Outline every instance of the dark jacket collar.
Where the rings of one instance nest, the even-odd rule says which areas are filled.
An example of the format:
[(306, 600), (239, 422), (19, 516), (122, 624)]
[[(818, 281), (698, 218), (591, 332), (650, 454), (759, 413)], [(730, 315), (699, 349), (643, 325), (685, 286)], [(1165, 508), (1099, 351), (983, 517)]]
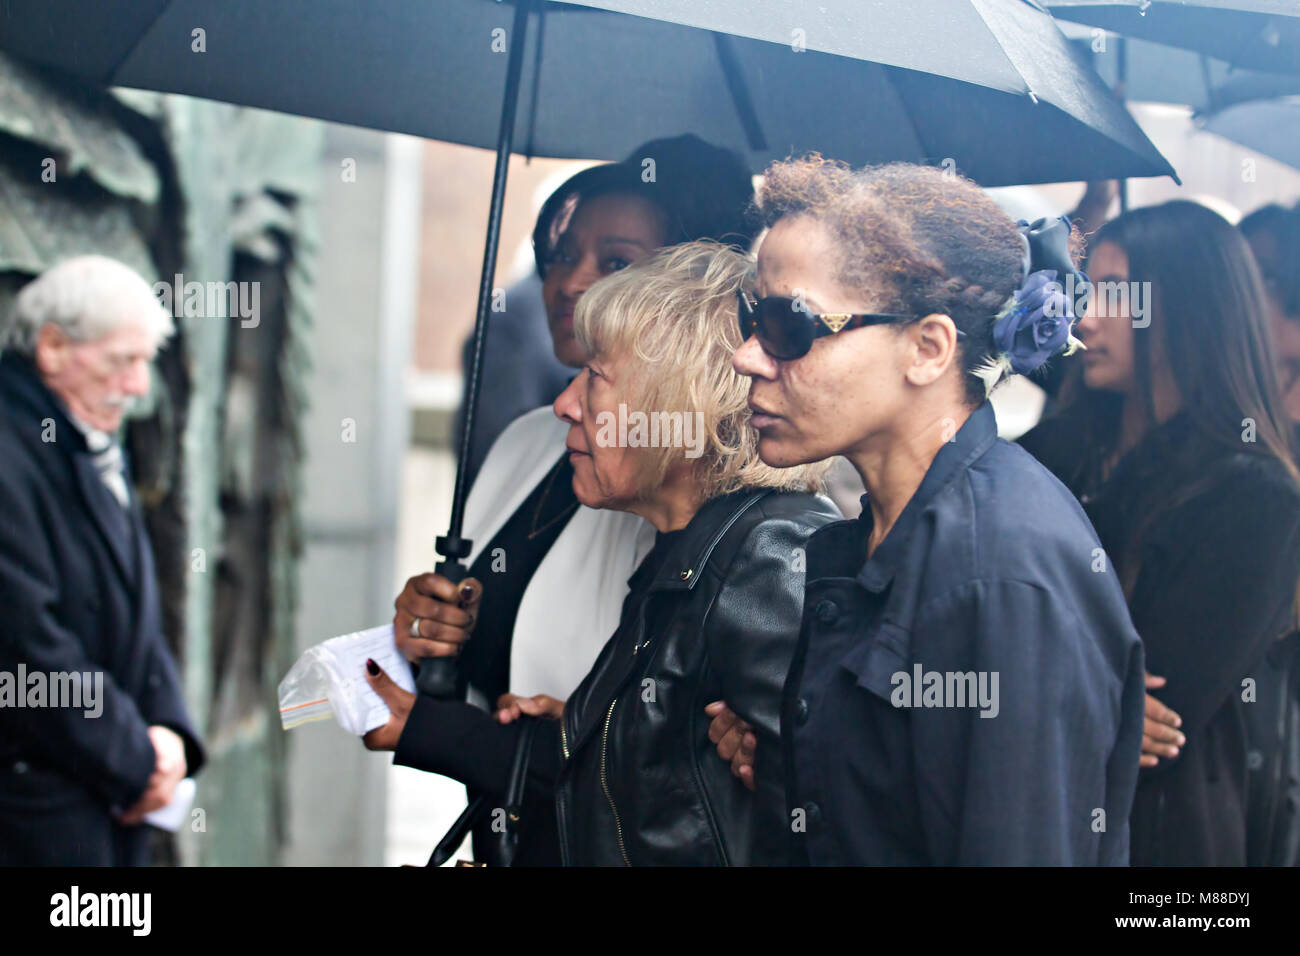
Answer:
[(668, 590), (692, 590), (701, 577), (714, 551), (728, 529), (751, 507), (765, 496), (772, 493), (772, 489), (743, 489), (710, 500), (704, 504), (672, 544), (649, 587), (651, 591)]
[(29, 413), (37, 425), (45, 418), (53, 418), (60, 443), (70, 436), (72, 447), (77, 451), (88, 451), (84, 433), (72, 420), (63, 403), (44, 383), (31, 360), (15, 352), (5, 351), (0, 357), (0, 394), (5, 395), (6, 403), (16, 406), (15, 411)]
[(44, 384), (32, 362), (19, 354), (6, 351), (0, 355), (0, 399), (10, 420), (10, 427), (29, 435), (28, 441), (40, 445), (38, 438), (44, 430), (43, 421), (48, 418), (54, 422), (56, 440), (45, 447), (53, 454), (64, 456), (69, 461), (73, 477), (92, 521), (109, 549), (116, 567), (127, 583), (133, 582), (138, 560), (139, 519), (133, 498), (124, 510), (102, 481), (83, 432), (73, 421), (62, 401)]
[(676, 591), (683, 601), (702, 578), (710, 561), (715, 559), (725, 565), (739, 542), (729, 542), (725, 548), (719, 548), (725, 535), (747, 511), (764, 498), (774, 493), (772, 489), (744, 489), (709, 500), (703, 505), (684, 529), (674, 533), (672, 539), (656, 542), (667, 546), (656, 569), (644, 563), (629, 580), (630, 590), (618, 627), (588, 675), (570, 698), (570, 704), (565, 711), (568, 755), (575, 754), (595, 737), (606, 713), (604, 706), (615, 697), (637, 672), (636, 647), (646, 638), (649, 619), (648, 605), (658, 596)]
[[(987, 400), (974, 410), (950, 441), (944, 444), (932, 462), (920, 485), (887, 535), (858, 573), (857, 579), (868, 590), (878, 593), (884, 590), (892, 580), (920, 517), (933, 499), (956, 478), (963, 473), (994, 444), (997, 438), (997, 426), (992, 404)], [(861, 540), (864, 548), (874, 524), (867, 493), (861, 497), (863, 511), (859, 519)]]

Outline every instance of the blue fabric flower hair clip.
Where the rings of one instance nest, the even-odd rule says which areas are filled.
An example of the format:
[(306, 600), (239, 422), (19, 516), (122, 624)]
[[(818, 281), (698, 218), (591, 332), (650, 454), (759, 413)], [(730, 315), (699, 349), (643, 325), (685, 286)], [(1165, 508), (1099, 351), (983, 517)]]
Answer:
[(975, 372), (986, 382), (986, 393), (1009, 374), (1027, 374), (1037, 369), (1050, 357), (1058, 353), (1069, 355), (1085, 346), (1073, 334), (1073, 325), (1077, 318), (1074, 305), (1077, 296), (1087, 296), (1089, 289), (1088, 277), (1075, 267), (1069, 252), (1070, 222), (1069, 217), (1041, 218), (1031, 224), (1023, 220), (1018, 223), (1024, 247), (1023, 281), (996, 316), (993, 331), (994, 344), (998, 352)]

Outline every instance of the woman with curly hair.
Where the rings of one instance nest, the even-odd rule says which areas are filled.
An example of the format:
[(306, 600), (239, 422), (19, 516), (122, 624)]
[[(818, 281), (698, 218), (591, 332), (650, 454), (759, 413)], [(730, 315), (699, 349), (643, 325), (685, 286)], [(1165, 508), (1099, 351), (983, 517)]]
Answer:
[(743, 297), (745, 342), (734, 358), (735, 369), (751, 378), (749, 401), (764, 463), (785, 468), (844, 454), (867, 487), (861, 519), (830, 524), (810, 538), (802, 630), (785, 691), (782, 731), (795, 859), (811, 864), (1125, 864), (1142, 724), (1142, 652), (1117, 579), (1099, 560), (1100, 544), (1082, 508), (1065, 487), (1023, 449), (999, 439), (987, 389), (1007, 373), (1028, 373), (1071, 344), (1073, 272), (1069, 225), (1064, 219), (1016, 227), (975, 184), (931, 168), (899, 164), (857, 171), (815, 158), (776, 164), (768, 169), (759, 204), (769, 230), (759, 249), (756, 288)]

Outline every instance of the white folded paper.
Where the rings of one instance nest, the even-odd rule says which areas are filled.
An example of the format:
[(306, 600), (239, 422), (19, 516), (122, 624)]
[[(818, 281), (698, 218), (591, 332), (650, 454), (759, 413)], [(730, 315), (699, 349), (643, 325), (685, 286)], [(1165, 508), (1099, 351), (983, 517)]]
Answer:
[(282, 727), (286, 730), (301, 724), (333, 716), (344, 729), (359, 736), (386, 723), (389, 716), (389, 708), (370, 687), (364, 675), (365, 661), (372, 658), (401, 688), (413, 693), (415, 688), (410, 666), (397, 649), (391, 623), (327, 640), (306, 650), (280, 683), (278, 690)]
[(144, 822), (161, 829), (173, 832), (178, 831), (184, 823), (195, 796), (196, 786), (194, 779), (186, 777), (177, 784), (171, 801), (164, 806), (145, 815)]

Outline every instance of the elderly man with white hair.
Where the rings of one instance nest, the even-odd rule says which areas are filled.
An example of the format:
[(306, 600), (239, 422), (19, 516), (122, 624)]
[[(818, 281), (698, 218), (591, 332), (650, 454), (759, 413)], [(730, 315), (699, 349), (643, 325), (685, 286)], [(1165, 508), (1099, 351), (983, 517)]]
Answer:
[(196, 772), (204, 756), (184, 705), (177, 671), (162, 632), (153, 557), (116, 434), (131, 403), (148, 393), (151, 360), (173, 327), (145, 279), (121, 263), (101, 256), (82, 256), (57, 264), (22, 289), (0, 336), (0, 692), (0, 865), (142, 865), (149, 862), (147, 814), (170, 803), (180, 780)]

